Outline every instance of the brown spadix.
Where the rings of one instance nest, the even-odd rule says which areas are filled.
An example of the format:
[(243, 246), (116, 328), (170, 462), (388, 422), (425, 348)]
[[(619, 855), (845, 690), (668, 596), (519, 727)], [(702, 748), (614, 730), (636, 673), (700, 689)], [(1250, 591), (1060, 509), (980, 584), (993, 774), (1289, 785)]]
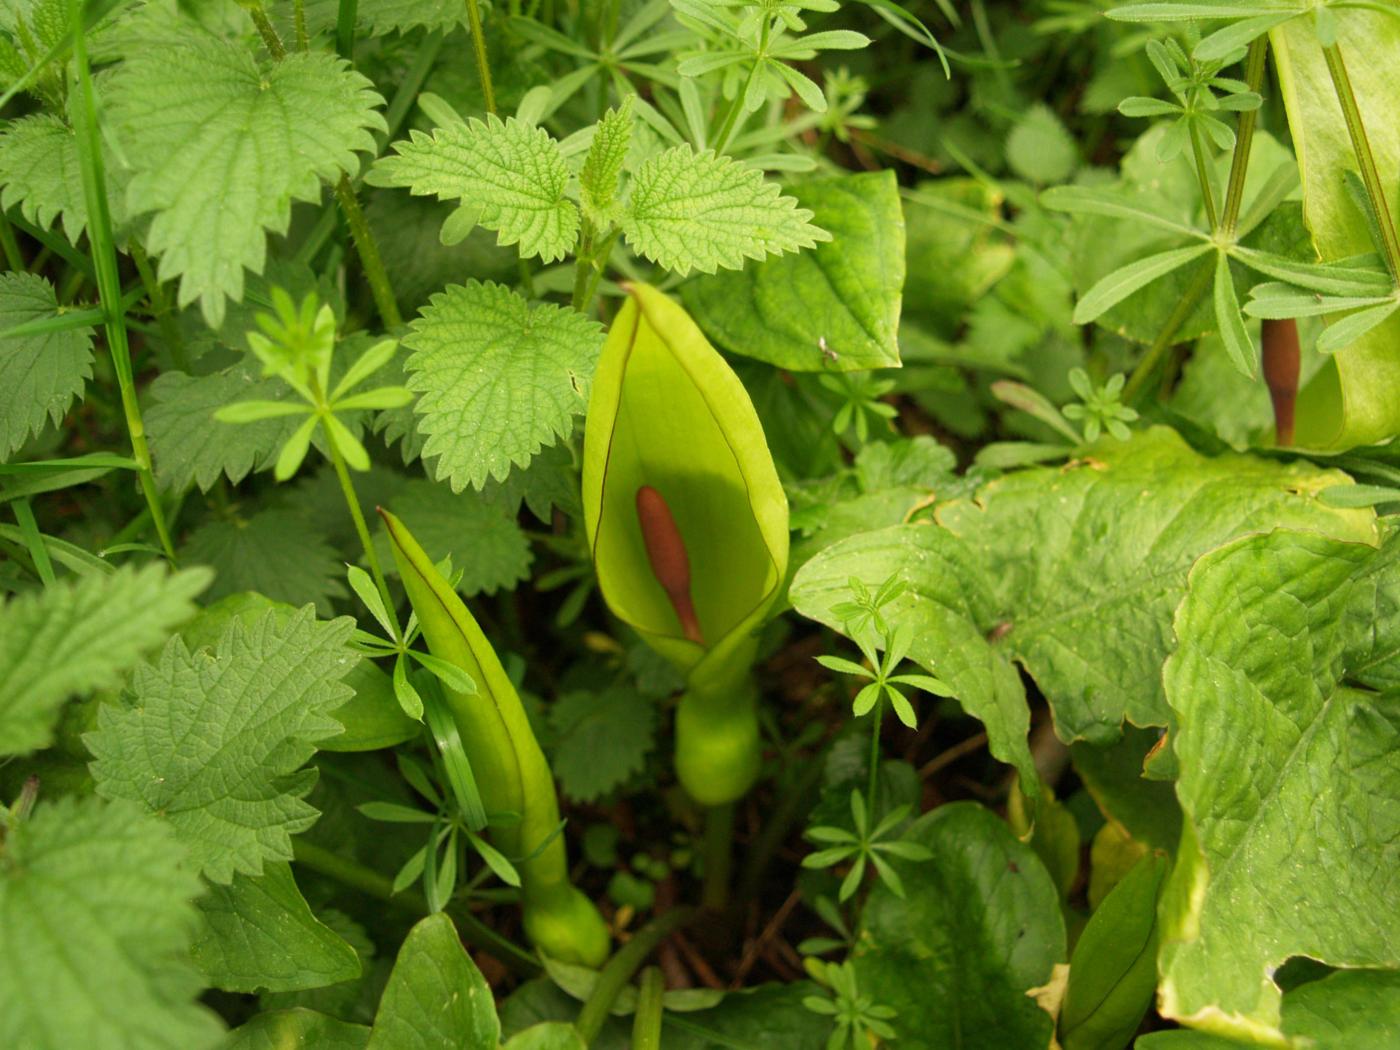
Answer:
[(667, 595), (677, 615), (686, 638), (703, 646), (704, 640), (691, 595), (691, 572), (685, 543), (668, 505), (659, 491), (650, 485), (641, 485), (636, 492), (637, 513), (645, 546), (654, 575)]

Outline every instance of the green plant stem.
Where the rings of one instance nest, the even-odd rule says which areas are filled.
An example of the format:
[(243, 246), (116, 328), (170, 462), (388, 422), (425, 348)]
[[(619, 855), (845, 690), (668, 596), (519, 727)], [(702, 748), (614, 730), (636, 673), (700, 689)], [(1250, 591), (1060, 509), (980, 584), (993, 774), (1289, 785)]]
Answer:
[(44, 586), (51, 586), (56, 581), (52, 565), (29, 500), (25, 498), (20, 498), (13, 501), (12, 510), (17, 524), (28, 548), (37, 574)]
[(1400, 238), (1391, 217), (1386, 194), (1365, 129), (1358, 103), (1354, 93), (1339, 45), (1333, 44), (1322, 48), (1337, 97), (1341, 107), (1366, 190), (1380, 231), (1384, 256), (1392, 276), (1400, 281)]
[(361, 510), (354, 484), (333, 433), (322, 419), (320, 429), (325, 438), (332, 463), (369, 567), (392, 627), (396, 641), (403, 641), (403, 633), (392, 597), (375, 550), (372, 538)]
[(176, 555), (155, 481), (132, 369), (121, 286), (105, 183), (105, 176), (96, 121), (96, 104), (87, 54), (81, 1), (70, 0), (74, 60), (77, 72), (77, 103), (74, 107), (81, 172), (89, 219), (89, 240), (101, 305), (106, 315), (105, 327), (109, 350), (118, 381), (124, 415), (141, 486), (160, 543), (169, 561), (175, 565)]
[(875, 821), (879, 780), (879, 768), (881, 733), (884, 698), (881, 694), (871, 712), (872, 724), (868, 778), (868, 815), (871, 826)]
[(294, 0), (294, 21), (297, 51), (304, 52), (309, 51), (309, 36), (305, 16), (305, 0)]
[[(428, 914), (430, 910), (426, 898), (420, 893), (409, 889), (394, 893), (392, 879), (351, 859), (339, 855), (305, 840), (303, 835), (293, 839), (294, 859), (298, 864), (369, 896), (420, 914)], [(452, 909), (451, 915), (463, 939), (467, 942), (490, 952), (512, 971), (523, 976), (532, 976), (540, 972), (540, 965), (533, 955), (484, 924), (465, 908)]]
[(1210, 178), (1204, 144), (1198, 127), (1193, 124), (1190, 128), (1190, 139), (1208, 224), (1213, 232), (1219, 230), (1219, 219)]
[(575, 1025), (585, 1044), (591, 1046), (601, 1031), (615, 1000), (635, 972), (656, 947), (675, 930), (691, 920), (696, 915), (692, 908), (676, 908), (653, 920), (616, 952), (602, 969), (592, 991), (578, 1015)]
[(1134, 369), (1122, 392), (1122, 402), (1130, 405), (1156, 369), (1162, 357), (1171, 347), (1176, 334), (1197, 306), (1213, 280), (1214, 268), (1213, 263), (1204, 267), (1179, 301), (1155, 341)]
[(348, 61), (353, 61), (353, 54), (357, 16), (357, 0), (339, 0), (336, 28), (336, 40), (337, 52)]
[(619, 236), (619, 231), (613, 229), (599, 238), (592, 224), (585, 220), (575, 261), (574, 283), (571, 304), (575, 310), (586, 312), (593, 301), (613, 248)]
[(12, 226), (3, 212), (0, 212), (0, 245), (3, 249), (8, 268), (12, 271), (21, 272), (26, 269), (25, 262)]
[(336, 196), (346, 220), (379, 315), (388, 329), (393, 330), (402, 326), (403, 320), (376, 241), (357, 199), (355, 190), (347, 173), (342, 175), (336, 186)]
[(722, 911), (728, 906), (733, 860), (733, 831), (735, 811), (734, 802), (706, 808), (703, 845), (704, 877), (702, 892), (702, 905), (709, 911)]
[[(1227, 237), (1233, 239), (1242, 203), (1246, 176), (1252, 149), (1252, 140), (1257, 121), (1258, 109), (1240, 113), (1220, 230)], [(1250, 91), (1258, 93), (1263, 83), (1268, 41), (1267, 34), (1261, 34), (1250, 46), (1246, 61), (1245, 81)]]
[(493, 86), (478, 0), (466, 0), (470, 31), (472, 39), (476, 64), (482, 88), (486, 111), (494, 116), (497, 112)]
[[(737, 93), (713, 142), (712, 147), (717, 154), (723, 154), (739, 124), (739, 119), (744, 110), (745, 101), (750, 87), (757, 74), (760, 65), (760, 61), (755, 61), (743, 85)], [(760, 57), (766, 50), (770, 32), (771, 22), (765, 15), (762, 28), (759, 49)]]
[(284, 59), (287, 52), (275, 28), (268, 17), (262, 4), (254, 0), (246, 6), (251, 18), (270, 55), (276, 60)]
[(144, 250), (139, 244), (133, 242), (129, 254), (136, 267), (162, 336), (177, 368), (189, 372), (189, 362), (184, 341), (161, 283)]
[(631, 1050), (661, 1050), (661, 1031), (663, 1015), (663, 1005), (664, 983), (661, 972), (657, 967), (653, 966), (643, 971), (639, 984), (638, 1004), (633, 1024)]

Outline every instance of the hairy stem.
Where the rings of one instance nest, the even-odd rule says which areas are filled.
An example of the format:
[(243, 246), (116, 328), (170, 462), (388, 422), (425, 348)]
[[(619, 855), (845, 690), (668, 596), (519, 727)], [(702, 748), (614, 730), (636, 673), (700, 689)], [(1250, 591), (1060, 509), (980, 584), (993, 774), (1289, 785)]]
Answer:
[(275, 28), (268, 17), (262, 3), (255, 1), (246, 6), (251, 18), (270, 55), (276, 60), (280, 60), (286, 57), (287, 52)]
[[(1221, 228), (1226, 237), (1233, 238), (1242, 203), (1246, 176), (1252, 148), (1252, 140), (1257, 121), (1258, 109), (1240, 113), (1227, 189)], [(1268, 41), (1267, 34), (1261, 34), (1250, 46), (1246, 61), (1245, 80), (1249, 90), (1258, 93), (1263, 83)]]
[(1381, 236), (1383, 253), (1393, 278), (1400, 279), (1400, 240), (1391, 217), (1386, 194), (1365, 129), (1358, 103), (1354, 94), (1339, 45), (1334, 43), (1323, 50), (1336, 95), (1340, 104), (1360, 170)]
[[(741, 122), (740, 117), (745, 114), (744, 106), (749, 89), (759, 70), (761, 62), (756, 60), (750, 70), (748, 76), (736, 95), (711, 146), (718, 155), (723, 153)], [(765, 14), (756, 59), (760, 59), (766, 54), (771, 28), (771, 21)]]
[(106, 190), (105, 175), (96, 120), (96, 104), (87, 54), (81, 2), (72, 0), (70, 13), (73, 32), (73, 48), (77, 77), (77, 103), (74, 108), (82, 180), (89, 218), (89, 240), (100, 301), (106, 317), (105, 328), (109, 350), (118, 381), (124, 415), (141, 486), (161, 546), (172, 565), (177, 559), (155, 481), (133, 374), (120, 278)]
[(1213, 232), (1219, 230), (1219, 219), (1210, 178), (1205, 148), (1199, 128), (1193, 124), (1190, 128), (1190, 140), (1208, 224)]
[(488, 113), (493, 115), (497, 113), (495, 97), (484, 36), (479, 4), (478, 0), (466, 0), (470, 28), (476, 64), (483, 92), (485, 107)]
[(342, 175), (336, 186), (336, 196), (346, 220), (378, 313), (388, 329), (396, 329), (404, 323), (375, 238), (356, 196), (355, 190), (347, 173)]
[(615, 1000), (637, 969), (657, 946), (675, 930), (692, 919), (696, 913), (692, 908), (676, 908), (653, 920), (616, 952), (603, 968), (592, 991), (578, 1015), (575, 1025), (585, 1044), (590, 1046), (600, 1033)]
[(309, 36), (305, 16), (305, 0), (294, 0), (294, 22), (297, 51), (304, 52), (309, 51)]
[[(307, 841), (303, 835), (293, 839), (293, 852), (296, 863), (366, 895), (398, 906), (415, 913), (428, 914), (430, 910), (426, 898), (414, 890), (405, 890), (394, 894), (392, 879), (349, 858), (344, 857)], [(450, 913), (464, 941), (490, 952), (513, 971), (523, 976), (531, 976), (539, 972), (540, 967), (533, 955), (484, 924), (465, 908), (456, 908)]]
[(875, 821), (879, 780), (880, 743), (884, 699), (882, 694), (878, 699), (871, 713), (872, 726), (868, 776), (868, 813), (871, 824)]
[(357, 0), (339, 0), (336, 27), (336, 40), (337, 52), (348, 61), (353, 61), (353, 54), (357, 16)]

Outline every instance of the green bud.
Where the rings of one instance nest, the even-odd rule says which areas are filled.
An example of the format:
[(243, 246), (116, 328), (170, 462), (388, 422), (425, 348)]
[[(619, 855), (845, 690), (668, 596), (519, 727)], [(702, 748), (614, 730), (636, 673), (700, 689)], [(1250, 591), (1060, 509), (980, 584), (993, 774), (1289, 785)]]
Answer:
[(520, 874), (524, 928), (533, 943), (551, 957), (596, 968), (608, 957), (609, 932), (595, 906), (570, 883), (563, 835), (557, 834), (559, 815), (554, 779), (515, 689), (493, 649), (468, 609), (399, 519), (381, 509), (399, 572), (431, 653), (471, 675), (477, 689), (470, 695), (443, 688), (487, 813), (518, 813), (519, 822), (489, 829), (492, 841), (512, 860)]
[(759, 420), (743, 385), (680, 305), (652, 287), (633, 284), (612, 326), (597, 367), (587, 419), (583, 469), (583, 513), (601, 590), (612, 611), (686, 674), (688, 687), (677, 714), (677, 770), (683, 784), (696, 800), (712, 805), (732, 801), (748, 790), (758, 770), (759, 742), (751, 668), (757, 649), (757, 633), (782, 589), (788, 558), (788, 506)]

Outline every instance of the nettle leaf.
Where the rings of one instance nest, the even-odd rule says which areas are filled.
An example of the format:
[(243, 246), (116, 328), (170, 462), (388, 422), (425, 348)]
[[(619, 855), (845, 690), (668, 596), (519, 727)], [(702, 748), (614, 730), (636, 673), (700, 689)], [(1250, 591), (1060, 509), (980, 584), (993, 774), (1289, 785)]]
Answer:
[(214, 420), (213, 413), (223, 406), (245, 400), (290, 400), (296, 396), (280, 379), (260, 379), (258, 365), (249, 357), (226, 369), (196, 378), (181, 372), (162, 372), (148, 388), (149, 405), (144, 415), (158, 479), (166, 490), (181, 492), (194, 485), (207, 492), (223, 476), (236, 485), (252, 471), (270, 468), (278, 451), (301, 421), (296, 417), (270, 418), (247, 424), (227, 424)]
[(31, 817), (7, 831), (0, 857), (0, 1045), (36, 1050), (201, 1050), (221, 1045), (223, 1027), (214, 1014), (194, 1001), (203, 984), (187, 956), (197, 917), (191, 900), (201, 891), (198, 877), (184, 864), (184, 850), (166, 825), (129, 804), (67, 798), (38, 804)]
[(998, 1050), (1049, 1045), (1054, 1021), (1027, 993), (1048, 983), (1056, 965), (1065, 962), (1065, 929), (1054, 884), (1031, 848), (1017, 840), (1005, 823), (983, 806), (959, 801), (942, 806), (911, 823), (900, 839), (929, 848), (934, 859), (916, 864), (896, 860), (891, 863), (902, 872), (906, 895), (902, 900), (882, 882), (874, 886), (864, 910), (851, 958), (860, 988), (897, 1012), (889, 1022), (898, 1034), (897, 1045), (908, 1050), (938, 1050), (955, 1045), (967, 1050)]
[(682, 287), (683, 300), (707, 334), (727, 351), (752, 357), (791, 371), (841, 371), (900, 366), (897, 338), (905, 273), (904, 223), (895, 176), (889, 171), (851, 175), (801, 184), (791, 189), (794, 198), (832, 238), (811, 251), (766, 260), (743, 270), (696, 278)]
[[(454, 571), (462, 572), (456, 589), (465, 596), (511, 589), (528, 577), (532, 557), (529, 543), (512, 509), (477, 492), (452, 493), (446, 486), (420, 479), (408, 482), (393, 498), (389, 508), (407, 525), (435, 562), (449, 556)], [(379, 558), (389, 572), (393, 572), (392, 546), (387, 535), (381, 531), (375, 541)]]
[(1070, 179), (1080, 162), (1078, 146), (1054, 111), (1041, 102), (1028, 108), (1009, 133), (1006, 142), (1007, 162), (1015, 173), (1032, 182), (1044, 185), (1064, 182)]
[(0, 755), (25, 753), (48, 745), (61, 704), (70, 696), (120, 687), (126, 674), (144, 655), (164, 642), (172, 630), (195, 613), (193, 598), (209, 583), (210, 575), (201, 569), (172, 574), (155, 564), (137, 570), (126, 566), (109, 575), (93, 575), (64, 579), (40, 591), (27, 592), (0, 606)]
[[(92, 328), (87, 327), (36, 335), (0, 338), (0, 461), (4, 461), (32, 435), (40, 432), (48, 422), (59, 424), (92, 375)], [(0, 273), (0, 332), (63, 313), (51, 284), (43, 278), (29, 273)]]
[(205, 319), (216, 329), (223, 319), (226, 299), (242, 300), (246, 270), (261, 273), (266, 259), (266, 232), (285, 233), (294, 201), (318, 201), (322, 183), (359, 169), (358, 152), (374, 152), (373, 132), (387, 128), (376, 107), (383, 103), (369, 82), (343, 60), (323, 52), (294, 53), (262, 69), (242, 41), (225, 40), (187, 18), (160, 11), (132, 25), (130, 55), (113, 74), (106, 96), (107, 108), (134, 171), (127, 189), (127, 207), (133, 215), (153, 213), (146, 247), (160, 258), (159, 273), (162, 280), (179, 279), (179, 305), (199, 301)]
[[(0, 205), (8, 209), (17, 206), (25, 217), (42, 228), (47, 228), (59, 217), (66, 238), (75, 245), (86, 227), (87, 216), (76, 135), (64, 120), (54, 114), (38, 113), (15, 120), (0, 133)], [(123, 192), (127, 181), (124, 168), (104, 151), (111, 217), (114, 225), (120, 229), (124, 222)]]
[(181, 639), (171, 640), (156, 663), (140, 668), (133, 677), (129, 703), (103, 706), (97, 730), (83, 738), (96, 759), (91, 768), (100, 796), (136, 800), (172, 823), (197, 869), (213, 882), (229, 883), (235, 874), (261, 875), (265, 862), (291, 860), (291, 836), (308, 828), (319, 814), (302, 799), (315, 781), (315, 771), (301, 769), (319, 741), (340, 731), (329, 712), (349, 698), (350, 690), (340, 682), (357, 661), (345, 644), (355, 628), (350, 618), (318, 623), (307, 606), (288, 619), (270, 611), (251, 625), (230, 622), (214, 649), (192, 652)]
[(439, 457), (435, 474), (459, 491), (469, 484), (480, 489), (490, 476), (502, 481), (515, 465), (524, 467), (541, 448), (571, 433), (574, 416), (584, 411), (602, 340), (602, 327), (575, 310), (550, 304), (530, 305), (524, 298), (502, 285), (472, 281), (436, 294), (403, 342), (415, 352), (407, 359), (408, 386), (420, 395), (416, 404), (425, 457)]
[(1373, 681), (1370, 670), (1400, 650), (1400, 627), (1395, 618), (1400, 541), (1393, 534), (1381, 549), (1311, 534), (1281, 531), (1239, 540), (1200, 559), (1174, 623), (1179, 644), (1163, 671), (1167, 695), (1179, 722), (1172, 739), (1180, 770), (1177, 791), (1188, 820), (1163, 905), (1161, 1013), (1214, 1031), (1252, 1039), (1279, 1038), (1280, 992), (1271, 976), (1289, 957), (1302, 955), (1336, 967), (1400, 967), (1400, 915), (1394, 907), (1395, 846), (1400, 833), (1400, 698), (1389, 681)]
[(612, 223), (618, 192), (618, 183), (626, 161), (634, 129), (632, 102), (633, 96), (629, 95), (618, 108), (608, 110), (597, 124), (589, 150), (579, 176), (580, 192), (585, 212), (596, 225), (605, 228)]
[(206, 597), (211, 600), (246, 591), (257, 591), (272, 600), (293, 603), (313, 601), (322, 613), (330, 613), (329, 599), (345, 596), (343, 564), (334, 548), (314, 532), (306, 528), (303, 519), (292, 510), (269, 509), (245, 519), (208, 521), (193, 532), (181, 551), (182, 564), (206, 564), (217, 573)]
[(437, 1050), (449, 1047), (495, 1047), (500, 1040), (500, 1027), (491, 990), (461, 944), (456, 929), (446, 914), (440, 913), (417, 922), (403, 942), (376, 1015), (368, 1050)]
[(564, 196), (570, 173), (558, 143), (543, 129), (510, 117), (504, 122), (491, 114), (485, 123), (473, 117), (469, 122), (436, 129), (431, 135), (412, 130), (409, 140), (394, 143), (395, 154), (380, 158), (367, 178), (373, 185), (409, 188), (415, 195), (434, 195), (443, 200), (457, 200), (473, 210), (477, 224), (497, 232), (500, 245), (519, 245), (520, 254), (552, 262), (563, 258), (575, 245), (579, 224), (578, 208)]
[(286, 863), (268, 863), (258, 878), (237, 874), (228, 886), (213, 885), (197, 903), (204, 923), (191, 949), (193, 959), (212, 986), (231, 992), (286, 992), (319, 987), (355, 979), (362, 972), (356, 949), (316, 918), (296, 885), (291, 868)]
[[(358, 35), (379, 36), (421, 28), (431, 30), (449, 30), (466, 20), (466, 6), (456, 0), (357, 0), (355, 23)], [(304, 11), (309, 34), (333, 31), (337, 23), (340, 0), (305, 0)]]
[(708, 150), (698, 154), (685, 143), (651, 157), (635, 172), (620, 223), (628, 243), (638, 253), (683, 277), (693, 269), (706, 273), (743, 267), (744, 260), (797, 251), (831, 239), (831, 234), (811, 224), (813, 213), (783, 194), (778, 184), (765, 180), (761, 171)]
[(643, 767), (645, 756), (653, 747), (658, 711), (654, 703), (631, 688), (618, 686), (596, 692), (565, 693), (549, 710), (549, 719), (558, 737), (553, 752), (552, 766), (565, 794), (579, 803), (595, 801), (625, 782)]

